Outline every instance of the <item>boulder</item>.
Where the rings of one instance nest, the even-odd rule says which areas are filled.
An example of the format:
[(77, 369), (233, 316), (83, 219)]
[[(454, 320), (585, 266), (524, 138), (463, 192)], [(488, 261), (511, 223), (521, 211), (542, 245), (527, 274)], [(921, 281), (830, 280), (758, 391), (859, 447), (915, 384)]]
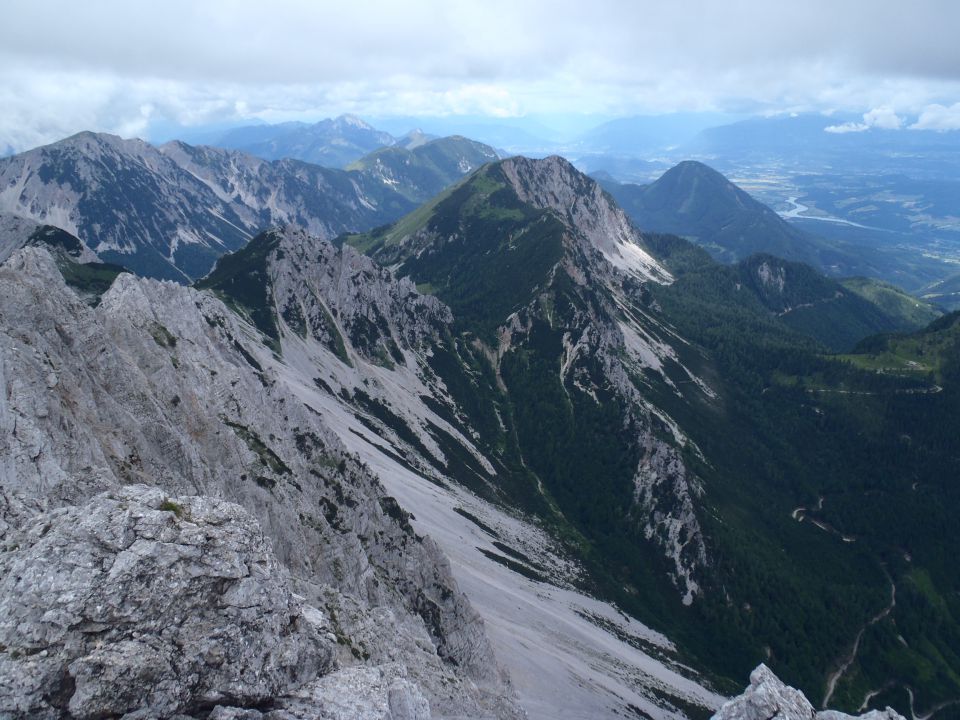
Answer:
[(156, 488), (136, 484), (98, 495), (84, 505), (60, 508), (37, 516), (0, 555), (0, 717), (101, 718), (133, 712), (144, 717), (167, 717), (221, 706), (256, 707), (292, 692), (333, 668), (333, 653), (320, 611), (306, 606), (289, 590), (287, 574), (255, 520), (239, 505), (203, 496), (170, 497)]

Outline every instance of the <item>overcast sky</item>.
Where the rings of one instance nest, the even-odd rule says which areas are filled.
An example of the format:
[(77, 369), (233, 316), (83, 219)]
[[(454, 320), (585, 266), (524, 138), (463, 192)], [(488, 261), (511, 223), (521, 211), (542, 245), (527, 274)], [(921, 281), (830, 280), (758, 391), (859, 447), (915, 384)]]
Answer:
[(143, 136), (159, 121), (196, 125), (248, 118), (317, 120), (349, 111), (363, 116), (485, 114), (505, 117), (548, 113), (649, 114), (683, 110), (714, 110), (738, 112), (851, 111), (864, 115), (863, 122), (838, 124), (836, 132), (855, 132), (873, 127), (960, 128), (960, 3), (956, 0), (672, 0), (545, 0), (421, 1), (165, 0), (161, 2), (90, 0), (4, 0), (0, 5), (0, 146), (20, 150), (88, 129)]

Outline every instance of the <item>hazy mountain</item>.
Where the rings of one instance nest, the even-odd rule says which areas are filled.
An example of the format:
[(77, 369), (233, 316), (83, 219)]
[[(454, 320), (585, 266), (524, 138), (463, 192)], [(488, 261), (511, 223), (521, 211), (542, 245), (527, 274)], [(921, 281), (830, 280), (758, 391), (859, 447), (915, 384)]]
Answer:
[(271, 125), (259, 125), (233, 129), (225, 133), (211, 144), (220, 147), (237, 150), (269, 160), (291, 158), (328, 167), (340, 168), (380, 147), (392, 145), (396, 139), (389, 134), (376, 129), (356, 116), (343, 115), (336, 118), (323, 120), (314, 124), (294, 122)]
[(464, 176), (484, 164), (499, 159), (498, 153), (491, 147), (457, 135), (431, 140), (419, 136), (407, 147), (397, 145), (377, 150), (347, 167), (348, 170), (360, 172), (366, 177), (378, 180), (417, 204), (425, 202)]
[(545, 153), (556, 149), (563, 140), (563, 134), (533, 117), (498, 118), (476, 115), (450, 115), (446, 116), (399, 116), (373, 118), (374, 123), (397, 137), (407, 133), (411, 127), (419, 129), (426, 134), (443, 137), (455, 135), (464, 136), (511, 153)]
[[(800, 167), (829, 166), (841, 158), (861, 169), (900, 155), (908, 149), (912, 152), (934, 153), (948, 151), (955, 153), (960, 147), (960, 133), (924, 130), (888, 129), (865, 126), (862, 116), (839, 113), (827, 115), (805, 113), (751, 118), (737, 122), (704, 129), (681, 149), (685, 154), (719, 158), (727, 161), (748, 162), (764, 162), (775, 159)], [(907, 127), (912, 121), (909, 117), (902, 120)]]
[(701, 131), (729, 123), (733, 116), (718, 113), (671, 113), (662, 115), (619, 118), (599, 125), (580, 135), (575, 142), (576, 148), (595, 153), (619, 156), (657, 156), (692, 141)]
[(419, 129), (415, 129), (396, 139), (394, 146), (408, 150), (412, 150), (433, 140), (437, 139), (437, 136), (426, 133)]
[(647, 184), (660, 177), (671, 164), (660, 161), (649, 161), (638, 158), (603, 154), (578, 154), (572, 159), (577, 168), (597, 179), (605, 182)]

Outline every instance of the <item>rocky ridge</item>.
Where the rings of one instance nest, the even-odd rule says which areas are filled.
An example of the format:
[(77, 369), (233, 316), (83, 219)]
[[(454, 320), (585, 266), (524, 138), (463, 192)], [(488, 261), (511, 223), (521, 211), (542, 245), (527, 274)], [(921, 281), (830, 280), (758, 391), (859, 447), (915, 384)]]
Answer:
[(33, 220), (9, 213), (0, 212), (0, 264), (17, 250), (31, 244), (35, 245), (42, 244), (55, 252), (60, 251), (66, 254), (71, 261), (79, 263), (97, 262), (99, 258), (86, 244), (65, 231), (50, 225), (44, 225)]
[[(543, 245), (527, 264), (531, 269), (502, 290), (488, 280), (467, 293), (473, 302), (453, 307), (455, 318), (467, 326), (479, 314), (480, 328), (495, 327), (496, 345), (484, 347), (498, 377), (513, 357), (521, 357), (538, 345), (537, 336), (544, 331), (559, 337), (558, 355), (545, 360), (557, 364), (563, 392), (579, 391), (597, 407), (604, 397), (620, 401), (625, 442), (636, 450), (637, 462), (632, 476), (634, 506), (630, 511), (645, 538), (659, 546), (671, 567), (670, 574), (686, 605), (692, 603), (700, 589), (699, 577), (709, 561), (695, 507), (700, 491), (698, 479), (685, 468), (680, 449), (692, 445), (676, 421), (649, 401), (651, 388), (686, 400), (688, 395), (712, 402), (717, 395), (680, 357), (688, 350), (649, 302), (645, 284), (671, 283), (671, 273), (654, 258), (644, 239), (601, 187), (559, 156), (536, 161), (517, 156), (487, 167), (428, 207), (433, 215), (410, 229), (407, 219), (375, 240), (373, 254), (383, 262), (399, 266), (399, 272), (441, 289), (446, 278), (461, 273), (488, 277), (511, 271), (523, 262), (512, 258), (522, 243)], [(493, 256), (503, 265), (473, 267), (464, 273), (461, 246), (497, 245), (497, 234), (509, 238), (496, 247), (485, 248), (474, 263), (487, 263)], [(485, 310), (510, 292), (515, 310), (502, 317)], [(461, 287), (434, 290), (442, 298), (458, 298)], [(511, 212), (523, 217), (516, 227), (489, 218), (512, 217)], [(472, 317), (458, 316), (458, 307), (469, 311)]]
[(327, 238), (344, 231), (370, 228), (397, 217), (414, 207), (411, 202), (381, 183), (341, 171), (289, 160), (271, 162), (236, 152), (172, 142), (158, 149), (140, 140), (126, 140), (112, 135), (84, 132), (53, 144), (0, 160), (0, 211), (10, 212), (61, 228), (83, 240), (105, 260), (122, 264), (143, 275), (185, 282), (205, 274), (221, 254), (240, 248), (260, 229), (276, 223), (295, 222)]
[(477, 615), (457, 588), (442, 554), (429, 539), (416, 534), (402, 511), (365, 467), (349, 455), (318, 414), (306, 409), (269, 368), (271, 353), (258, 339), (258, 333), (212, 296), (172, 284), (119, 276), (95, 309), (80, 299), (64, 283), (49, 253), (26, 247), (0, 268), (0, 322), (10, 342), (3, 345), (0, 372), (5, 392), (0, 399), (2, 506), (0, 510), (0, 536), (7, 547), (38, 515), (87, 502), (94, 495), (136, 482), (158, 487), (171, 497), (198, 495), (226, 498), (245, 507), (261, 524), (279, 560), (289, 569), (292, 588), (328, 617), (337, 639), (337, 657), (346, 666), (378, 667), (392, 664), (419, 686), (435, 715), (517, 716)]

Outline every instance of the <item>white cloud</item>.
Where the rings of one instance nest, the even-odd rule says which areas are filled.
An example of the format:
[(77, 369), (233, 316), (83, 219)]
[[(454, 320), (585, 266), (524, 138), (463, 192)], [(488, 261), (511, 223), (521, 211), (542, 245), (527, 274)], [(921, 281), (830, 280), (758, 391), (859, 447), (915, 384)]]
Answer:
[(863, 115), (864, 123), (870, 127), (881, 129), (894, 130), (900, 129), (904, 124), (903, 119), (896, 114), (892, 108), (886, 106), (873, 109)]
[[(242, 118), (314, 120), (343, 112), (373, 115), (474, 113), (501, 116), (556, 112), (621, 114), (681, 110), (796, 111), (895, 107), (902, 112), (919, 112), (928, 105), (960, 98), (960, 46), (953, 30), (960, 25), (960, 3), (943, 0), (913, 0), (906, 14), (900, 0), (874, 0), (865, 21), (863, 4), (819, 0), (788, 4), (757, 0), (693, 0), (668, 5), (657, 0), (528, 0), (524, 1), (363, 0), (341, 3), (306, 0), (165, 0), (164, 4), (104, 0), (5, 0), (0, 31), (0, 142), (20, 149), (83, 129), (132, 133), (158, 122), (194, 124)], [(894, 126), (900, 119), (891, 110), (837, 131)]]
[(875, 128), (879, 129), (896, 130), (904, 127), (904, 121), (890, 106), (882, 106), (871, 110), (863, 115), (863, 122), (848, 122), (824, 128), (825, 132), (839, 134), (862, 132)]
[(842, 124), (828, 126), (823, 130), (828, 133), (839, 134), (862, 132), (867, 130), (871, 127), (864, 123), (847, 122)]
[(910, 129), (946, 131), (951, 130), (960, 130), (960, 101), (950, 106), (935, 104), (928, 105), (920, 114), (916, 123), (910, 126)]

